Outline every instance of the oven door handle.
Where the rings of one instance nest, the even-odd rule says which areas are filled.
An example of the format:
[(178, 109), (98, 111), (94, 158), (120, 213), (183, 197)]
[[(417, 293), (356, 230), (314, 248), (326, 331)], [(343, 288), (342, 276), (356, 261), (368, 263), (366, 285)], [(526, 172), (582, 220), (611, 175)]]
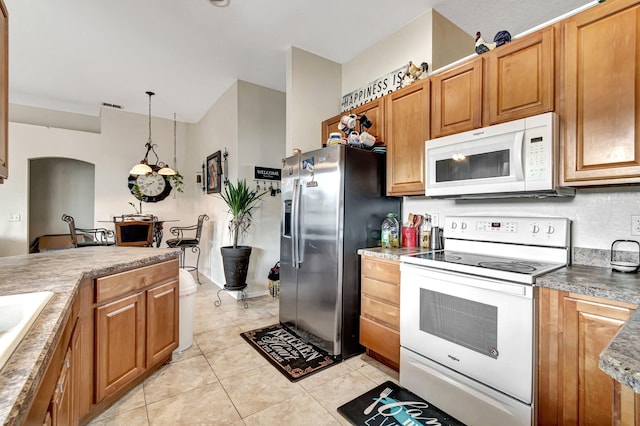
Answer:
[(417, 266), (411, 266), (403, 263), (401, 266), (401, 282), (409, 282), (414, 283), (408, 285), (413, 285), (417, 284), (420, 288), (424, 288), (438, 292), (442, 292), (442, 289), (428, 284), (428, 282), (435, 281), (446, 281), (449, 285), (488, 290), (508, 294), (529, 297), (533, 292), (527, 292), (528, 288), (533, 287), (522, 284), (514, 284), (492, 280), (488, 280), (482, 277), (474, 276), (453, 271), (438, 271)]

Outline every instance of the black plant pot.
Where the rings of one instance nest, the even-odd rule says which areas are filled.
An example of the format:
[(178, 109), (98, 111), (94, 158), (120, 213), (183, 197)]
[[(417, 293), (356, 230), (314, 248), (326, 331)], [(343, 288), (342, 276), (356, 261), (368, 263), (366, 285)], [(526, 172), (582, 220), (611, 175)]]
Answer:
[(248, 271), (250, 258), (252, 247), (248, 246), (239, 246), (235, 249), (231, 246), (221, 247), (221, 252), (223, 260), (223, 265), (226, 284), (225, 282), (224, 288), (228, 290), (240, 290), (246, 288), (246, 279)]

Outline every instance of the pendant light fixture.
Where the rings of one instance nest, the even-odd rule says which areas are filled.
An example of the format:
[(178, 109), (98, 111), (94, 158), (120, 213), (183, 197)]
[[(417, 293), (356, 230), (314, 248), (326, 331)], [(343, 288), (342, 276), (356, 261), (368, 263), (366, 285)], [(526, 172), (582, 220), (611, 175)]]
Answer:
[(149, 97), (149, 135), (148, 140), (145, 146), (147, 150), (145, 154), (144, 159), (140, 161), (140, 163), (133, 166), (129, 172), (132, 175), (144, 175), (152, 173), (153, 169), (149, 166), (148, 159), (149, 152), (153, 152), (156, 158), (156, 166), (159, 166), (158, 174), (168, 176), (176, 175), (176, 172), (167, 165), (159, 160), (159, 158), (155, 150), (156, 145), (152, 143), (151, 134), (151, 98), (155, 93), (148, 91), (146, 93)]

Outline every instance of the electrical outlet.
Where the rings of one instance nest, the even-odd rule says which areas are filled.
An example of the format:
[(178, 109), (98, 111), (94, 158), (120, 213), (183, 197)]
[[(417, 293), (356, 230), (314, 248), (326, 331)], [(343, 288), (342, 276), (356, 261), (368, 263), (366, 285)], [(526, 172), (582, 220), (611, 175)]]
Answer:
[(640, 235), (640, 215), (632, 215), (631, 218), (631, 235)]
[(432, 226), (440, 226), (439, 223), (439, 214), (435, 213), (433, 213), (432, 212), (431, 217)]
[(14, 213), (9, 215), (9, 222), (20, 222), (21, 220), (20, 214), (18, 213)]

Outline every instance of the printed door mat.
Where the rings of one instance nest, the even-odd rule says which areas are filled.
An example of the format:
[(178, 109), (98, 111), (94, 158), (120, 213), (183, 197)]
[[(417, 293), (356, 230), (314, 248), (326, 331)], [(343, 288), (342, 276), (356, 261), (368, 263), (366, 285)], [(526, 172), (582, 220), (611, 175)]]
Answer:
[(297, 381), (341, 361), (337, 358), (311, 344), (300, 339), (297, 335), (281, 324), (276, 324), (268, 327), (240, 333), (242, 337), (255, 349), (292, 382)]
[(390, 381), (388, 381), (339, 407), (337, 411), (352, 424), (358, 426), (412, 426), (431, 425), (454, 426), (465, 425), (457, 420), (406, 389), (401, 387)]

